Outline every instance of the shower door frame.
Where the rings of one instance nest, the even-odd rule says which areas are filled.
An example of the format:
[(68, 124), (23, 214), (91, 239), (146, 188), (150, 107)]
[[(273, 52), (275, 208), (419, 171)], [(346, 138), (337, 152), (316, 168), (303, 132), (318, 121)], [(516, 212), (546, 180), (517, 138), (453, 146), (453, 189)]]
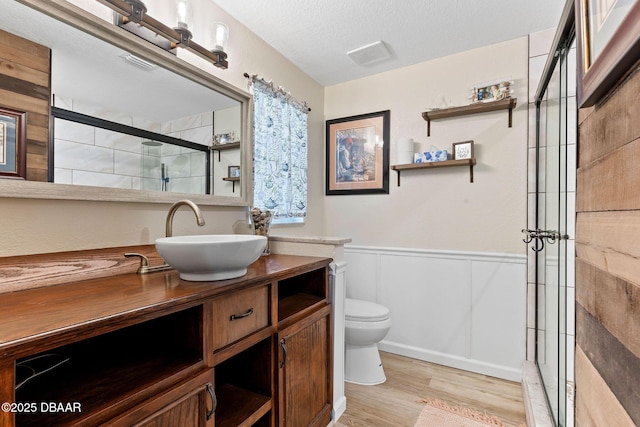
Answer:
[[(535, 260), (535, 360), (551, 417), (556, 426), (573, 426), (573, 407), (570, 397), (573, 391), (567, 388), (572, 384), (573, 374), (570, 370), (573, 366), (572, 359), (574, 353), (570, 347), (575, 341), (572, 330), (574, 323), (570, 323), (568, 331), (567, 321), (572, 312), (568, 310), (567, 295), (568, 286), (575, 286), (575, 277), (567, 277), (567, 262), (574, 262), (575, 256), (568, 251), (575, 246), (569, 244), (568, 229), (574, 229), (575, 217), (569, 214), (574, 208), (567, 209), (567, 179), (569, 168), (576, 168), (576, 164), (569, 164), (567, 153), (567, 126), (577, 126), (577, 119), (572, 115), (568, 115), (567, 86), (558, 85), (558, 118), (557, 135), (558, 145), (553, 147), (558, 150), (556, 157), (551, 157), (549, 145), (544, 141), (545, 156), (541, 156), (541, 140), (542, 110), (547, 113), (547, 90), (557, 72), (564, 75), (564, 84), (567, 85), (569, 73), (577, 74), (575, 70), (567, 69), (567, 62), (570, 49), (575, 40), (575, 10), (573, 0), (568, 0), (535, 96), (536, 116), (536, 162), (535, 227), (537, 231), (557, 233), (557, 240), (541, 244), (542, 238), (537, 237), (533, 247), (537, 249)], [(546, 315), (548, 307), (540, 304), (547, 302), (547, 293), (551, 290), (557, 292), (556, 323), (557, 342), (556, 352), (550, 351), (540, 339), (545, 338), (549, 332), (548, 318), (541, 318), (541, 310)], [(547, 187), (549, 169), (547, 164), (550, 158), (557, 160), (558, 179), (556, 193), (552, 192), (558, 199), (555, 222), (547, 221), (549, 205), (547, 204), (549, 193), (546, 188), (541, 188), (541, 182)], [(549, 372), (545, 373), (540, 364), (540, 357), (548, 353), (557, 358), (557, 378), (549, 378)], [(550, 252), (557, 254), (556, 260), (557, 270), (548, 266)], [(548, 271), (555, 272), (555, 287), (548, 282)], [(555, 386), (555, 394), (551, 397), (548, 392), (553, 390)], [(541, 197), (545, 197), (545, 203), (541, 204)], [(546, 121), (544, 131), (549, 130)], [(541, 170), (541, 164), (544, 160), (544, 170)], [(555, 230), (539, 230), (551, 227)], [(549, 253), (546, 248), (552, 248)]]

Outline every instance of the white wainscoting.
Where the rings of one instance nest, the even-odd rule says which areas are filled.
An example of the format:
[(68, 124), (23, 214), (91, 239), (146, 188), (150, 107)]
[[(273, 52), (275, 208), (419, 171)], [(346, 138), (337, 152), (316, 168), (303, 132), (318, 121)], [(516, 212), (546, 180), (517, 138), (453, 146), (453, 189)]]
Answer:
[(388, 307), (391, 313), (392, 327), (386, 338), (379, 344), (380, 350), (514, 381), (521, 381), (526, 349), (526, 302), (527, 276), (525, 255), (392, 248), (346, 245), (345, 258), (349, 266), (346, 272), (346, 297), (373, 301)]

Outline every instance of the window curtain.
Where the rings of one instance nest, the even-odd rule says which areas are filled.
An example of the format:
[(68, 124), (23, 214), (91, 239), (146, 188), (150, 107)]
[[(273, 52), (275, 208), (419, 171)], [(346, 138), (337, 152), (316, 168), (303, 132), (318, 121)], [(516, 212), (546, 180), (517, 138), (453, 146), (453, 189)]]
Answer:
[(308, 106), (293, 99), (281, 89), (260, 79), (252, 78), (252, 90), (254, 98), (254, 174), (254, 207), (271, 211), (274, 223), (303, 222), (307, 212), (307, 142)]

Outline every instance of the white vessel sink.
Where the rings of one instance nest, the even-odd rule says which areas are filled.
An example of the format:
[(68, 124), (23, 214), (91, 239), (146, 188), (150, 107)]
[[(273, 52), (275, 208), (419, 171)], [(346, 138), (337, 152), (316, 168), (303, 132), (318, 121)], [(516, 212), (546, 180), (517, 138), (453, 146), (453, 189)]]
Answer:
[(189, 281), (210, 281), (230, 279), (246, 274), (248, 266), (258, 259), (266, 246), (267, 240), (266, 236), (246, 235), (232, 235), (207, 235), (177, 236), (160, 238), (155, 241), (155, 245), (158, 252), (170, 266), (179, 272), (182, 279)]

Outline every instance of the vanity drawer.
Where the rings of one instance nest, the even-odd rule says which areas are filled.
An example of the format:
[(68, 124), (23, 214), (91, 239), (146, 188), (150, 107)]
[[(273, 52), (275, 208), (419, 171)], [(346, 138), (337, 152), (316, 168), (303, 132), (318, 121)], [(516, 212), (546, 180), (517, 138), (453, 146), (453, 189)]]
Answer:
[(214, 333), (213, 340), (214, 350), (219, 349), (269, 325), (269, 284), (234, 292), (228, 295), (213, 299), (213, 329)]

